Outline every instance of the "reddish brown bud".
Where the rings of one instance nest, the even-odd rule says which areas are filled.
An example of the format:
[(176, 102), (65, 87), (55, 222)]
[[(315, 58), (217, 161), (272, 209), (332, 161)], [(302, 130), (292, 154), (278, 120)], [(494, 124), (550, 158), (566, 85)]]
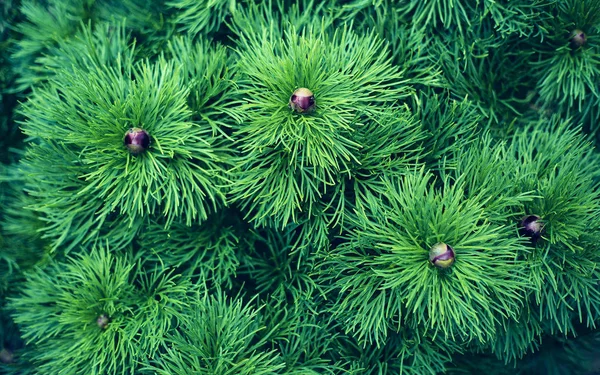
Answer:
[(444, 243), (438, 243), (431, 247), (429, 254), (429, 259), (432, 264), (439, 268), (447, 268), (451, 266), (455, 260), (455, 254), (453, 248), (448, 245)]
[(522, 236), (530, 237), (533, 242), (535, 242), (541, 237), (541, 233), (544, 226), (542, 222), (540, 217), (536, 215), (529, 215), (523, 217), (520, 223), (519, 232)]
[(106, 315), (102, 314), (97, 319), (97, 325), (102, 329), (106, 329), (110, 321), (108, 317)]
[(585, 33), (581, 30), (580, 29), (576, 29), (571, 33), (570, 38), (570, 43), (571, 43), (573, 47), (580, 47), (584, 45), (587, 41), (587, 37)]
[(291, 96), (289, 102), (289, 107), (293, 110), (300, 113), (304, 113), (311, 112), (315, 109), (315, 104), (316, 106), (314, 95), (309, 89), (305, 88), (298, 88)]
[(131, 154), (136, 155), (140, 154), (148, 148), (150, 144), (150, 137), (147, 131), (140, 128), (131, 128), (126, 132), (124, 139), (124, 144), (129, 150)]

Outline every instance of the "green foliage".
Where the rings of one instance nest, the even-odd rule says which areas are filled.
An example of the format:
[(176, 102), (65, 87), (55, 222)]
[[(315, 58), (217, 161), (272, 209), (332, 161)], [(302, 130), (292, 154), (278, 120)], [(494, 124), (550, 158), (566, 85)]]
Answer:
[(597, 268), (598, 260), (597, 247), (599, 242), (595, 241), (584, 251), (575, 253), (557, 246), (535, 252), (529, 262), (531, 269), (531, 284), (537, 287), (531, 298), (534, 305), (532, 312), (534, 316), (539, 315), (536, 319), (547, 323), (546, 332), (553, 334), (576, 334), (577, 330), (575, 324), (579, 323), (589, 327), (596, 327), (600, 310), (600, 292), (597, 287), (600, 275)]
[[(143, 62), (134, 66), (118, 59), (114, 67), (93, 65), (87, 70), (64, 71), (45, 89), (37, 91), (23, 109), (25, 117), (24, 132), (35, 140), (26, 154), (31, 193), (41, 200), (34, 209), (44, 214), (51, 225), (46, 229), (61, 236), (55, 242), (55, 247), (70, 239), (74, 243), (91, 240), (114, 211), (119, 213), (119, 225), (134, 227), (141, 225), (136, 219), (147, 215), (163, 214), (167, 225), (176, 219), (182, 219), (188, 225), (206, 219), (209, 212), (214, 211), (224, 198), (220, 185), (224, 184), (223, 169), (220, 163), (225, 161), (226, 149), (219, 148), (208, 124), (192, 121), (192, 113), (187, 104), (189, 89), (182, 84), (181, 69), (174, 62), (163, 59), (154, 64)], [(133, 127), (141, 127), (149, 132), (151, 139), (150, 149), (142, 155), (132, 156), (122, 144), (125, 131)], [(109, 240), (117, 242), (122, 239), (117, 237)]]
[[(486, 213), (490, 221), (503, 225), (513, 225), (515, 221), (515, 214), (528, 212), (525, 208), (535, 197), (535, 189), (520, 183), (522, 179), (527, 178), (527, 174), (519, 174), (521, 167), (505, 142), (496, 142), (487, 132), (479, 139), (448, 154), (447, 158), (441, 160), (440, 174), (444, 177), (464, 184), (464, 189), (466, 197), (479, 200), (485, 203)], [(506, 184), (506, 181), (512, 181), (512, 184)], [(521, 141), (521, 136), (516, 140)]]
[(508, 0), (497, 1), (487, 0), (474, 2), (461, 0), (435, 0), (424, 2), (413, 1), (400, 4), (397, 8), (404, 17), (409, 17), (414, 25), (424, 26), (431, 30), (440, 29), (455, 29), (462, 33), (466, 32), (482, 23), (486, 23), (490, 21), (496, 31), (503, 37), (513, 34), (518, 34), (519, 36), (530, 35), (533, 27), (532, 20), (538, 20), (541, 12), (556, 0), (538, 0), (527, 2), (515, 2)]
[[(585, 332), (577, 337), (565, 338), (554, 338), (550, 336), (544, 337), (544, 344), (539, 352), (529, 355), (510, 368), (511, 373), (522, 375), (548, 374), (555, 375), (590, 374), (590, 369), (597, 369), (598, 367), (595, 345), (598, 344), (598, 333)], [(508, 368), (492, 357), (482, 355), (478, 356), (467, 355), (460, 357), (456, 357), (456, 365), (447, 372), (452, 375), (477, 374), (484, 373), (492, 375), (499, 375), (506, 374)]]
[(17, 41), (13, 57), (16, 62), (17, 70), (19, 74), (17, 91), (22, 91), (34, 85), (38, 80), (34, 67), (35, 59), (59, 41), (66, 38), (74, 33), (78, 26), (78, 20), (83, 19), (85, 12), (83, 1), (53, 1), (46, 5), (33, 0), (23, 0), (21, 7), (21, 12), (27, 21), (19, 23), (17, 30), (23, 37)]
[[(26, 20), (17, 24), (17, 32), (22, 35), (15, 42), (13, 57), (19, 76), (15, 90), (21, 92), (45, 81), (47, 68), (44, 55), (58, 52), (59, 55), (67, 55), (80, 48), (90, 41), (90, 35), (83, 35), (83, 41), (78, 41), (77, 32), (81, 23), (88, 24), (105, 21), (110, 21), (114, 24), (123, 23), (128, 29), (147, 34), (155, 33), (165, 27), (159, 15), (163, 9), (155, 2), (150, 2), (139, 0), (129, 0), (116, 2), (104, 0), (50, 0), (46, 2), (41, 2), (34, 0), (24, 0), (21, 7), (21, 12)], [(61, 47), (72, 38), (76, 40), (74, 46), (63, 52)], [(107, 44), (101, 47), (107, 50), (120, 47), (118, 43), (113, 45)], [(101, 56), (101, 51), (88, 51), (94, 58), (96, 53)], [(93, 49), (101, 43), (87, 44), (87, 47)], [(111, 35), (110, 28), (104, 32)]]
[(358, 344), (348, 337), (342, 337), (340, 341), (340, 348), (344, 358), (350, 360), (349, 369), (343, 373), (356, 375), (361, 374), (371, 375), (393, 373), (405, 373), (410, 375), (443, 373), (446, 369), (446, 365), (450, 362), (458, 347), (450, 342), (444, 342), (420, 335), (410, 330), (404, 330), (391, 335), (384, 346), (368, 347)]
[(277, 374), (284, 366), (275, 351), (265, 349), (269, 328), (264, 325), (258, 310), (250, 304), (245, 304), (239, 299), (231, 301), (220, 292), (213, 295), (202, 294), (197, 296), (180, 330), (167, 338), (169, 345), (159, 361), (151, 368), (156, 374), (167, 375), (201, 374), (220, 375), (232, 374), (241, 375), (256, 375)]
[[(228, 27), (235, 37), (245, 36), (246, 38), (261, 34), (266, 31), (282, 37), (285, 32), (290, 29), (300, 30), (313, 25), (320, 25), (323, 29), (333, 25), (338, 19), (336, 12), (336, 8), (329, 2), (310, 0), (295, 1), (291, 2), (284, 0), (269, 0), (258, 2), (249, 2), (243, 7), (239, 7), (234, 14), (232, 14), (231, 22)], [(327, 29), (331, 32), (333, 29)]]
[(285, 368), (282, 373), (292, 375), (304, 375), (337, 374), (345, 370), (347, 363), (343, 363), (340, 359), (339, 346), (341, 342), (333, 324), (325, 321), (321, 312), (313, 310), (314, 305), (309, 294), (304, 295), (298, 294), (293, 300), (293, 304), (284, 302), (281, 298), (276, 297), (267, 299), (264, 310), (265, 318), (269, 321), (280, 322), (273, 333), (271, 343), (272, 347), (279, 352), (285, 364)]
[(17, 128), (14, 122), (12, 112), (17, 103), (16, 97), (11, 93), (11, 89), (16, 76), (14, 69), (11, 65), (8, 53), (9, 48), (12, 42), (11, 38), (14, 33), (11, 26), (18, 18), (17, 1), (3, 1), (0, 5), (0, 162), (4, 163), (8, 163), (16, 161), (17, 157), (11, 149), (19, 146), (21, 138)]
[(482, 347), (481, 353), (488, 349), (496, 355), (497, 359), (504, 361), (505, 365), (514, 365), (518, 363), (518, 360), (522, 360), (526, 354), (538, 351), (543, 341), (542, 336), (544, 332), (544, 328), (541, 323), (536, 314), (530, 310), (537, 307), (530, 306), (526, 306), (518, 317), (515, 319), (502, 320), (499, 324), (503, 329), (506, 334), (496, 336), (489, 344), (489, 348)]
[(233, 122), (231, 118), (233, 110), (234, 95), (232, 62), (224, 46), (218, 45), (212, 46), (206, 41), (201, 39), (194, 42), (190, 37), (175, 37), (168, 43), (167, 48), (168, 53), (176, 65), (180, 66), (184, 84), (189, 88), (188, 104), (193, 113), (193, 120), (201, 122), (206, 122), (212, 129), (214, 135), (218, 133), (228, 134)]
[[(18, 135), (18, 131), (14, 125), (14, 122), (6, 115), (0, 113), (0, 162), (5, 163), (9, 163), (15, 159), (16, 159), (14, 154), (11, 149), (12, 144), (17, 147), (21, 140)], [(0, 101), (0, 110), (2, 110), (2, 104)]]
[[(129, 0), (11, 0), (0, 3), (0, 202), (0, 374), (288, 374), (292, 375), (566, 374), (590, 375), (595, 370), (600, 319), (600, 159), (594, 147), (597, 143), (600, 0), (442, 0), (420, 1), (364, 0), (339, 1)], [(127, 150), (124, 134), (135, 127), (147, 130), (151, 145), (138, 155)], [(441, 241), (451, 246), (456, 259), (445, 269), (430, 261), (430, 248)], [(313, 91), (315, 109), (298, 113), (289, 103), (293, 92), (302, 87)], [(529, 238), (520, 221), (530, 215), (540, 216), (540, 238)]]
[[(531, 84), (529, 77), (523, 77), (523, 66), (527, 64), (526, 57), (514, 46), (519, 44), (518, 39), (514, 43), (502, 43), (496, 36), (496, 32), (488, 24), (485, 30), (477, 33), (471, 32), (464, 36), (460, 36), (457, 32), (449, 32), (444, 35), (444, 39), (438, 42), (432, 47), (440, 57), (440, 62), (445, 73), (444, 77), (450, 90), (454, 96), (460, 99), (469, 98), (486, 121), (487, 126), (491, 128), (510, 120), (528, 110), (528, 93), (526, 87)], [(457, 40), (457, 43), (449, 44), (448, 40)]]
[[(40, 227), (40, 222), (33, 213), (22, 209), (30, 199), (23, 193), (23, 177), (17, 170), (15, 166), (6, 167), (0, 163), (0, 352), (0, 373), (3, 369), (1, 364), (7, 362), (11, 369), (19, 369), (19, 373), (26, 374), (28, 367), (19, 360), (23, 355), (23, 349), (24, 343), (20, 336), (19, 328), (11, 318), (13, 310), (7, 306), (7, 299), (18, 295), (25, 280), (24, 272), (31, 270), (39, 260), (44, 258), (44, 241), (41, 241), (35, 229)], [(8, 357), (12, 357), (12, 361), (6, 361)], [(13, 362), (21, 362), (19, 365)]]
[[(48, 374), (110, 373), (115, 374), (135, 373), (139, 363), (153, 356), (165, 343), (165, 334), (182, 319), (182, 310), (189, 302), (189, 283), (167, 270), (149, 270), (143, 268), (143, 263), (126, 254), (112, 255), (106, 248), (92, 248), (89, 254), (79, 254), (63, 262), (54, 262), (27, 275), (27, 281), (20, 297), (12, 301), (11, 306), (16, 312), (15, 319), (23, 331), (23, 338), (34, 346), (32, 358), (43, 373)], [(102, 315), (109, 320), (103, 326), (99, 321)], [(69, 356), (61, 355), (68, 352)]]
[(536, 67), (547, 66), (552, 68), (540, 70), (538, 84), (540, 88), (539, 94), (541, 102), (547, 105), (567, 106), (571, 107), (575, 105), (581, 111), (583, 106), (583, 102), (591, 96), (592, 101), (595, 97), (597, 104), (598, 90), (595, 80), (599, 73), (598, 64), (600, 60), (600, 56), (596, 51), (584, 48), (574, 53), (566, 43), (555, 55), (548, 57), (549, 61), (542, 60), (531, 63)]
[[(396, 176), (401, 176), (414, 165), (429, 157), (432, 149), (428, 149), (426, 137), (430, 135), (417, 119), (410, 112), (407, 107), (393, 107), (379, 115), (369, 116), (363, 125), (357, 127), (352, 137), (361, 147), (355, 151), (356, 160), (352, 165), (347, 177), (343, 180), (347, 186), (342, 186), (342, 191), (344, 195), (339, 198), (341, 207), (346, 207), (344, 213), (351, 217), (351, 212), (364, 210), (366, 206), (374, 207), (379, 205), (374, 199), (374, 194), (383, 185), (382, 178)], [(338, 221), (343, 225), (345, 220), (342, 216)], [(442, 137), (437, 138), (443, 143)]]
[(473, 102), (467, 99), (453, 100), (446, 94), (438, 94), (431, 92), (423, 91), (416, 96), (411, 104), (422, 125), (422, 130), (426, 137), (423, 146), (424, 151), (420, 159), (435, 168), (440, 160), (446, 160), (450, 159), (453, 151), (462, 149), (473, 141), (473, 137), (479, 127), (481, 116), (477, 111)]
[(448, 28), (454, 26), (462, 32), (464, 25), (469, 25), (470, 14), (468, 2), (449, 0), (435, 0), (428, 2), (410, 2), (400, 8), (403, 14), (410, 14), (413, 19), (415, 24), (422, 25), (424, 24), (428, 26), (432, 25), (434, 27), (438, 25)]
[(66, 71), (90, 71), (96, 66), (114, 66), (120, 56), (123, 60), (123, 64), (131, 64), (138, 52), (133, 46), (134, 42), (126, 30), (123, 22), (119, 27), (107, 22), (98, 23), (93, 26), (89, 21), (86, 25), (82, 25), (75, 33), (72, 38), (58, 41), (55, 46), (49, 47), (47, 53), (36, 60), (40, 66), (36, 68), (37, 82), (45, 82), (59, 73)]
[[(172, 0), (165, 3), (170, 7), (176, 11), (174, 18), (174, 22), (178, 23), (178, 30), (184, 32), (192, 37), (202, 34), (208, 34), (218, 30), (229, 15), (234, 14), (239, 6), (238, 1), (234, 0)], [(246, 1), (240, 1), (239, 3), (243, 3)]]
[(598, 160), (589, 142), (579, 134), (579, 129), (570, 127), (569, 123), (555, 118), (546, 125), (542, 123), (533, 124), (515, 134), (508, 151), (518, 162), (515, 177), (518, 189), (524, 192), (533, 191), (536, 197), (526, 204), (523, 215), (535, 214), (541, 217), (544, 223), (544, 233), (543, 238), (548, 240), (550, 244), (559, 244), (573, 250), (578, 249), (577, 240), (587, 233), (595, 232), (598, 227), (598, 216), (600, 212), (600, 197), (597, 192), (598, 182)]
[[(236, 108), (236, 113), (243, 124), (236, 133), (236, 139), (241, 145), (241, 154), (234, 169), (235, 184), (231, 192), (234, 200), (239, 201), (252, 220), (262, 224), (266, 218), (273, 218), (276, 225), (281, 227), (296, 220), (300, 211), (311, 214), (320, 198), (330, 186), (334, 186), (339, 175), (346, 173), (357, 157), (353, 154), (361, 147), (352, 138), (352, 131), (363, 124), (360, 116), (366, 113), (373, 115), (383, 113), (382, 105), (409, 94), (412, 89), (401, 85), (402, 74), (391, 65), (383, 43), (373, 35), (359, 36), (344, 28), (330, 36), (322, 30), (307, 29), (303, 31), (288, 30), (284, 41), (266, 33), (241, 37), (238, 50), (238, 74), (236, 80), (242, 100)], [(289, 97), (299, 87), (306, 87), (315, 93), (317, 108), (314, 114), (297, 114), (288, 108)]]
[[(597, 132), (598, 107), (599, 89), (597, 83), (597, 78), (600, 72), (598, 66), (600, 46), (597, 41), (600, 24), (600, 2), (595, 0), (575, 1), (570, 0), (558, 2), (553, 10), (553, 17), (545, 21), (542, 26), (545, 31), (543, 38), (534, 45), (541, 52), (532, 56), (530, 62), (534, 76), (537, 80), (537, 104), (544, 110), (554, 113), (562, 113), (577, 118), (592, 132)], [(582, 31), (586, 36), (586, 41), (582, 46), (572, 42), (573, 33), (578, 30)]]
[(248, 248), (242, 257), (242, 265), (240, 269), (240, 274), (246, 277), (259, 295), (272, 296), (275, 301), (300, 301), (306, 296), (313, 296), (317, 294), (319, 287), (312, 276), (312, 270), (315, 265), (315, 259), (311, 257), (303, 261), (301, 253), (295, 251), (295, 226), (289, 226), (284, 233), (276, 232), (272, 230), (266, 230), (267, 233), (255, 232), (247, 238)]
[(24, 178), (14, 166), (5, 167), (0, 163), (0, 250), (0, 296), (11, 294), (15, 291), (14, 288), (23, 278), (22, 272), (33, 267), (43, 254), (45, 245), (36, 230), (41, 228), (42, 224), (34, 213), (22, 208), (32, 201), (23, 191)]
[[(496, 334), (495, 327), (498, 317), (516, 317), (522, 304), (524, 292), (528, 289), (524, 265), (516, 262), (518, 256), (527, 250), (512, 228), (492, 223), (485, 209), (485, 202), (475, 198), (465, 198), (465, 185), (460, 180), (453, 184), (448, 180), (440, 181), (441, 187), (437, 190), (431, 183), (432, 176), (421, 169), (399, 178), (386, 179), (379, 210), (364, 213), (348, 236), (348, 241), (329, 252), (322, 272), (323, 283), (336, 299), (332, 310), (344, 323), (346, 331), (354, 334), (361, 343), (382, 345), (390, 332), (406, 327), (424, 332), (431, 331), (434, 337), (439, 335), (443, 339), (488, 341)], [(448, 270), (437, 269), (429, 261), (429, 248), (440, 242), (450, 245), (456, 253), (456, 263)]]
[(176, 268), (180, 274), (195, 280), (206, 280), (218, 287), (230, 289), (239, 266), (240, 260), (236, 254), (240, 245), (239, 232), (239, 221), (226, 217), (226, 211), (211, 215), (204, 223), (189, 226), (177, 221), (166, 230), (163, 223), (153, 222), (146, 226), (139, 236), (139, 245), (147, 253), (146, 260), (161, 264), (166, 264)]
[(429, 87), (438, 87), (442, 86), (441, 76), (442, 72), (438, 63), (439, 56), (428, 53), (429, 48), (433, 48), (434, 38), (425, 30), (416, 30), (410, 27), (404, 18), (399, 9), (387, 6), (375, 6), (373, 13), (367, 12), (364, 27), (375, 30), (377, 34), (388, 42), (394, 63), (399, 66), (410, 84), (420, 88)]

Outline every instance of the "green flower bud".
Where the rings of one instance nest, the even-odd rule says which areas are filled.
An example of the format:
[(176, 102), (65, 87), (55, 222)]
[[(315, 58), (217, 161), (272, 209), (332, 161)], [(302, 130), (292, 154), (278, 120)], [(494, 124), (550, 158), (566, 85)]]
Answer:
[(300, 113), (305, 113), (312, 112), (315, 108), (316, 103), (315, 102), (314, 94), (309, 89), (305, 88), (298, 88), (291, 96), (289, 102), (289, 107), (293, 110)]
[(147, 131), (140, 128), (131, 128), (126, 132), (124, 139), (124, 144), (129, 150), (131, 154), (136, 155), (140, 154), (148, 148), (150, 144), (150, 137)]
[(429, 254), (429, 259), (432, 264), (439, 268), (448, 268), (454, 263), (455, 259), (455, 254), (453, 248), (448, 245), (444, 243), (438, 243), (431, 247)]
[(573, 47), (580, 47), (584, 45), (587, 41), (587, 37), (585, 33), (581, 30), (580, 29), (576, 29), (571, 33), (570, 38), (570, 42)]
[(102, 329), (106, 329), (110, 321), (108, 317), (106, 315), (102, 314), (97, 319), (97, 325)]
[(540, 217), (536, 215), (529, 215), (523, 217), (521, 221), (519, 229), (519, 233), (523, 236), (530, 237), (533, 242), (537, 241), (541, 237), (541, 233), (544, 227)]

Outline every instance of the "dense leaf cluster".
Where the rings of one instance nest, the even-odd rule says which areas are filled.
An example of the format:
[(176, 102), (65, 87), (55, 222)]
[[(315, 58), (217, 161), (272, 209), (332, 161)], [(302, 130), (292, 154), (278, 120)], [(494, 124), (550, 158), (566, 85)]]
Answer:
[[(449, 0), (416, 1), (370, 0), (337, 1), (171, 0), (13, 0), (0, 5), (0, 372), (11, 374), (369, 374), (590, 374), (597, 366), (600, 314), (600, 160), (597, 153), (600, 94), (600, 0), (477, 1)], [(314, 93), (315, 110), (300, 113), (290, 106), (291, 94), (303, 87)], [(430, 250), (441, 244), (452, 249), (453, 262), (444, 268), (430, 259)], [(141, 152), (131, 152), (129, 129), (144, 129), (148, 143)], [(522, 219), (536, 215), (539, 234), (524, 235)]]

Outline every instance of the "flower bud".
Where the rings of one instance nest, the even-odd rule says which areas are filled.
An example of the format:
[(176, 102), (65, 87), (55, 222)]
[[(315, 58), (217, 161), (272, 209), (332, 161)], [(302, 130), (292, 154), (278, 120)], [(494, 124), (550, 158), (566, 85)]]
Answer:
[(541, 233), (543, 229), (543, 224), (540, 217), (536, 215), (529, 215), (523, 217), (520, 224), (519, 231), (520, 235), (523, 236), (530, 237), (533, 242), (537, 241), (541, 237)]
[(305, 88), (299, 88), (294, 91), (290, 98), (289, 103), (289, 107), (293, 110), (297, 112), (302, 113), (312, 112), (315, 108), (315, 99), (313, 93), (309, 89)]
[(108, 317), (104, 314), (101, 314), (97, 319), (97, 325), (102, 329), (106, 329), (110, 321)]
[(455, 259), (455, 254), (453, 248), (448, 245), (444, 243), (438, 243), (431, 247), (429, 254), (429, 259), (432, 264), (439, 268), (448, 268), (454, 263)]
[(571, 33), (570, 38), (570, 42), (573, 47), (579, 47), (583, 46), (586, 42), (587, 41), (587, 37), (585, 33), (581, 30), (580, 29), (576, 29)]
[(148, 148), (150, 144), (150, 137), (147, 131), (140, 128), (130, 128), (126, 133), (124, 139), (124, 144), (129, 150), (131, 154), (136, 155), (140, 154)]
[(0, 349), (0, 363), (3, 363), (8, 364), (12, 363), (14, 359), (14, 355), (10, 350), (6, 349), (2, 349), (1, 351)]

